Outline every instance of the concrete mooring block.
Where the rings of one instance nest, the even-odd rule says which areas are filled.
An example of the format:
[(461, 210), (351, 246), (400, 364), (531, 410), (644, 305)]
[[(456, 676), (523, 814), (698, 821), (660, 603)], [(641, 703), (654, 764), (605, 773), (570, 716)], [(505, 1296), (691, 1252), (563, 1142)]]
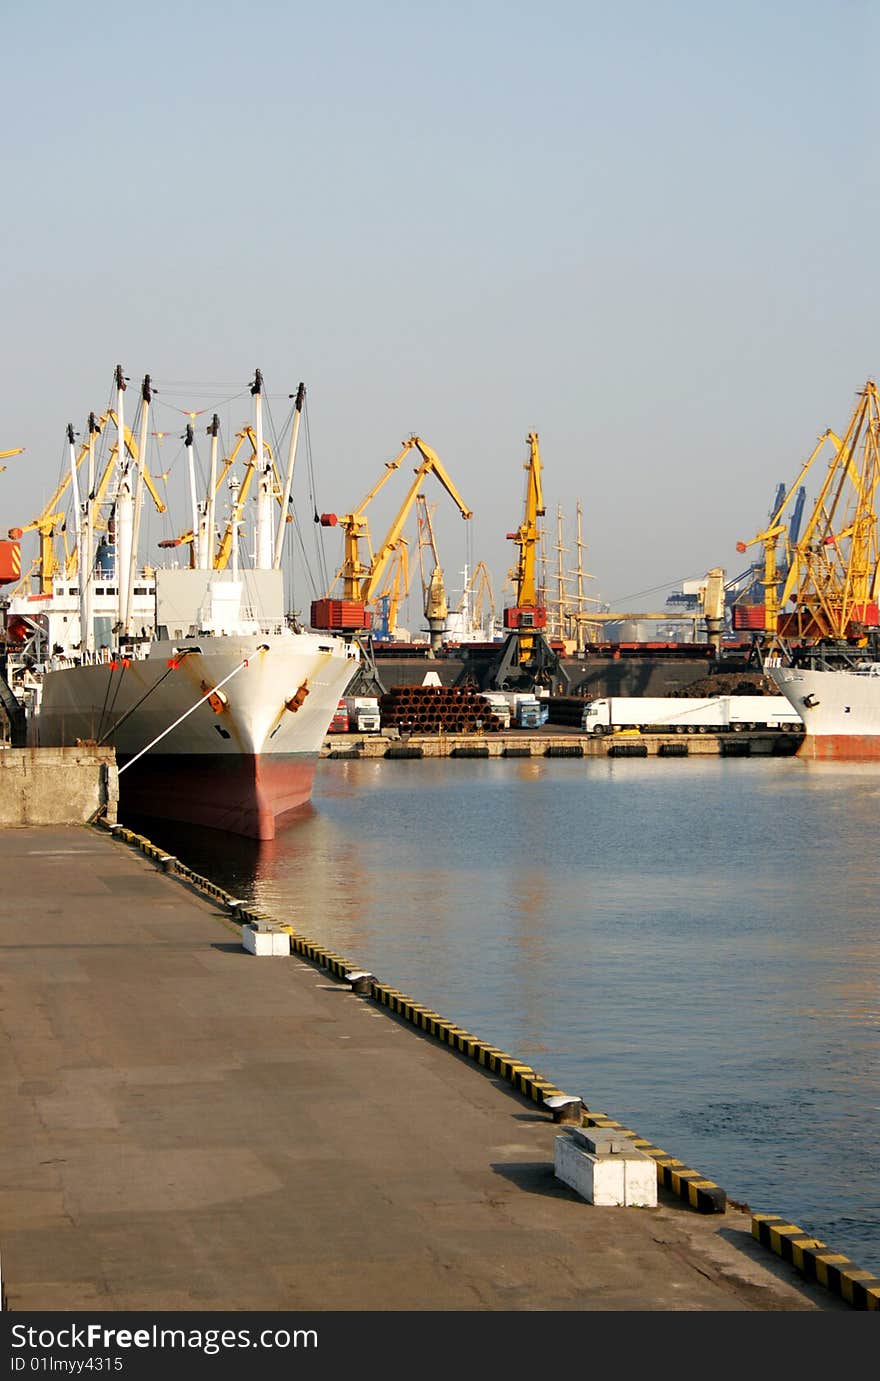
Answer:
[(259, 923), (255, 924), (245, 924), (242, 928), (242, 943), (245, 950), (258, 956), (269, 955), (290, 955), (290, 931), (272, 924)]
[(579, 1129), (573, 1129), (569, 1134), (556, 1137), (554, 1163), (555, 1175), (588, 1202), (600, 1206), (656, 1207), (658, 1202), (656, 1164), (650, 1157), (639, 1151), (628, 1138), (596, 1136), (594, 1144), (602, 1146), (600, 1150), (590, 1149), (588, 1143), (591, 1139)]

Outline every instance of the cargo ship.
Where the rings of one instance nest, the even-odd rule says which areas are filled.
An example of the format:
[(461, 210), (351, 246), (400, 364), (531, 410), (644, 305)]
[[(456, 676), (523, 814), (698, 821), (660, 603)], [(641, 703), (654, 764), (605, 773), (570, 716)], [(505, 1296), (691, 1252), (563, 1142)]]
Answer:
[[(122, 423), (124, 378), (117, 368), (117, 429), (110, 520), (103, 525), (113, 536), (94, 549), (92, 535), (99, 527), (92, 453), (86, 501), (80, 505), (78, 470), (85, 453), (76, 456), (70, 427), (71, 478), (79, 559), (75, 576), (43, 573), (39, 592), (23, 591), (9, 601), (6, 613), (7, 676), (27, 715), (27, 742), (33, 746), (111, 745), (117, 752), (121, 812), (194, 824), (261, 839), (273, 839), (278, 820), (308, 801), (320, 749), (334, 710), (357, 670), (360, 654), (355, 642), (302, 628), (285, 614), (281, 554), (295, 444), (295, 425), (283, 491), (262, 439), (259, 404), (262, 380), (258, 370), (251, 392), (257, 400), (257, 431), (245, 430), (253, 451), (242, 480), (230, 477), (230, 520), (218, 550), (214, 538), (214, 501), (217, 490), (217, 418), (213, 426), (211, 476), (205, 502), (196, 504), (192, 428), (187, 428), (186, 446), (193, 500), (192, 531), (166, 547), (185, 545), (189, 568), (140, 566), (137, 560), (137, 517), (146, 468), (136, 463), (145, 452), (149, 375), (142, 393), (140, 448)], [(243, 497), (252, 478), (257, 481), (254, 563), (245, 567), (238, 554)], [(272, 516), (276, 500), (282, 510), (276, 526)]]
[(804, 722), (804, 737), (797, 755), (814, 759), (880, 759), (880, 660), (862, 660), (853, 658), (849, 663), (838, 665), (767, 667), (768, 674)]

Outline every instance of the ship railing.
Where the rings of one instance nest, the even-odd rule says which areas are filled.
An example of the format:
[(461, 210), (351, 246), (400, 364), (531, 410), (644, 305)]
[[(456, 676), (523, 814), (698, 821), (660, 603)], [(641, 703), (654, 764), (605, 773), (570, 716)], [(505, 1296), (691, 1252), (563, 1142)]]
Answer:
[(114, 651), (108, 646), (103, 645), (97, 650), (79, 650), (55, 653), (47, 661), (48, 669), (53, 670), (65, 669), (78, 666), (94, 666), (109, 665), (123, 658), (127, 660), (143, 660), (147, 654), (147, 647), (140, 645), (125, 648), (121, 651)]
[(285, 632), (286, 626), (284, 621), (267, 621), (261, 615), (261, 611), (251, 606), (242, 605), (240, 611), (240, 619), (243, 624), (254, 624), (260, 634), (279, 636)]

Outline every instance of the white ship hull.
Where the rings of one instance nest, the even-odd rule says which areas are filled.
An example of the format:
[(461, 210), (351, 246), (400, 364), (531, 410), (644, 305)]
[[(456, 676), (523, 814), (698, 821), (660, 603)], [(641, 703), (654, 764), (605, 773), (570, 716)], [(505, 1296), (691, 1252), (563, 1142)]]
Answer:
[[(42, 680), (40, 707), (32, 722), (31, 741), (38, 746), (72, 746), (83, 740), (114, 746), (120, 768), (120, 800), (126, 812), (185, 821), (264, 839), (274, 837), (276, 821), (309, 800), (315, 764), (331, 718), (357, 667), (356, 654), (336, 637), (308, 633), (216, 636), (152, 643), (148, 658), (46, 670)], [(231, 676), (218, 694), (193, 710), (199, 700)], [(161, 740), (140, 756), (155, 739)]]
[(805, 734), (797, 755), (817, 759), (863, 759), (880, 758), (880, 664), (873, 663), (861, 669), (817, 670), (793, 667), (767, 669), (778, 688), (804, 720)]

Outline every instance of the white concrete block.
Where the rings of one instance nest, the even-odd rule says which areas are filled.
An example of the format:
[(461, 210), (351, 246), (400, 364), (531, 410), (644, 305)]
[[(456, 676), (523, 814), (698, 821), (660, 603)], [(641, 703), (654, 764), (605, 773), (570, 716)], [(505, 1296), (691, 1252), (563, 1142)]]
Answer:
[(656, 1207), (658, 1203), (658, 1186), (656, 1161), (640, 1152), (636, 1156), (624, 1156), (624, 1201), (626, 1206), (645, 1207)]
[(242, 928), (242, 943), (245, 950), (258, 956), (267, 955), (290, 955), (290, 935), (284, 931), (267, 927), (255, 928), (246, 924)]
[(560, 1136), (555, 1141), (555, 1175), (587, 1201), (598, 1206), (622, 1206), (625, 1202), (625, 1195), (623, 1159), (616, 1155), (600, 1156), (580, 1149), (566, 1136)]
[(638, 1151), (626, 1152), (592, 1153), (578, 1139), (565, 1135), (555, 1139), (554, 1167), (556, 1176), (587, 1201), (597, 1206), (618, 1206), (655, 1207), (657, 1203), (657, 1183), (656, 1166), (651, 1158)]
[(242, 943), (245, 950), (256, 955), (272, 954), (272, 938), (271, 933), (257, 931), (250, 926), (246, 925), (242, 927)]

